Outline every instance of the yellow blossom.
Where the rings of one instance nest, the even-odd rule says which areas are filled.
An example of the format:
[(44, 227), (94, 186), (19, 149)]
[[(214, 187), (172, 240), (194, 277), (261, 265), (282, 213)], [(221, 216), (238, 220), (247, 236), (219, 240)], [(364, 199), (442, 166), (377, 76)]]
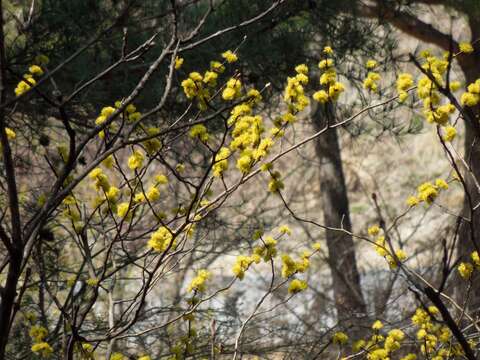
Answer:
[(44, 342), (40, 342), (32, 345), (31, 350), (32, 352), (37, 353), (43, 357), (48, 357), (53, 353), (53, 349), (48, 343)]
[(166, 184), (168, 183), (168, 179), (165, 175), (161, 174), (159, 174), (155, 176), (155, 181), (159, 184)]
[(99, 281), (97, 280), (99, 279), (94, 278), (90, 278), (86, 280), (86, 284), (89, 286), (93, 287), (97, 285)]
[(332, 55), (333, 53), (333, 49), (329, 46), (325, 46), (323, 50), (323, 53), (328, 55)]
[(155, 186), (151, 186), (148, 191), (146, 195), (146, 198), (151, 202), (158, 200), (160, 196), (160, 192), (159, 191)]
[(384, 325), (383, 324), (380, 320), (376, 320), (372, 325), (372, 329), (377, 331), (383, 328)]
[(173, 235), (171, 231), (166, 227), (161, 227), (154, 232), (151, 236), (150, 240), (148, 242), (148, 246), (154, 250), (158, 252), (162, 252), (166, 250), (170, 245), (175, 246), (175, 242), (172, 243)]
[(328, 91), (329, 97), (333, 100), (337, 100), (339, 96), (345, 89), (342, 83), (338, 82), (336, 82), (336, 83), (330, 86)]
[(189, 136), (192, 138), (197, 138), (201, 140), (203, 142), (207, 142), (209, 138), (209, 133), (208, 135), (207, 128), (202, 124), (197, 124), (193, 126), (192, 127), (189, 132)]
[(319, 62), (318, 67), (321, 69), (326, 69), (333, 66), (333, 59), (324, 59)]
[(324, 90), (318, 90), (320, 91), (316, 91), (313, 95), (313, 99), (321, 103), (326, 103), (329, 99), (328, 93)]
[(295, 294), (307, 289), (308, 286), (306, 282), (302, 280), (294, 279), (290, 282), (288, 289), (288, 292), (292, 294)]
[(457, 132), (454, 126), (447, 126), (443, 128), (444, 134), (443, 133), (442, 139), (446, 142), (451, 142), (456, 136)]
[(31, 78), (27, 80), (29, 81), (24, 80), (20, 81), (14, 91), (16, 96), (19, 96), (25, 93), (31, 89), (31, 85), (32, 86), (36, 85), (36, 81), (32, 78)]
[(458, 267), (458, 271), (461, 276), (465, 279), (469, 279), (473, 271), (473, 265), (470, 263), (466, 262), (462, 262)]
[(448, 183), (444, 180), (439, 178), (435, 180), (435, 184), (437, 187), (445, 190), (448, 189)]
[(374, 236), (378, 235), (380, 231), (380, 227), (378, 225), (374, 225), (368, 228), (368, 234), (372, 236)]
[(131, 170), (135, 170), (141, 168), (143, 164), (144, 156), (141, 151), (135, 150), (128, 160), (128, 166)]
[(343, 332), (337, 332), (333, 335), (332, 340), (332, 341), (334, 344), (338, 344), (342, 345), (347, 343), (348, 341), (348, 336)]
[(367, 69), (374, 69), (378, 64), (376, 60), (370, 60), (372, 59), (368, 60), (367, 61), (365, 65)]
[(290, 235), (292, 234), (291, 230), (287, 225), (283, 225), (278, 228), (280, 229), (278, 229), (281, 234), (285, 234)]
[(298, 74), (299, 73), (306, 75), (308, 74), (308, 69), (307, 65), (303, 64), (302, 64), (295, 66), (295, 70)]
[(237, 55), (230, 50), (227, 50), (227, 51), (221, 54), (223, 58), (227, 60), (228, 63), (232, 63), (237, 61), (238, 59)]
[(209, 271), (205, 270), (202, 269), (197, 272), (197, 276), (192, 280), (188, 288), (188, 291), (193, 292), (191, 291), (204, 292), (206, 288), (204, 283), (211, 277), (211, 273)]
[(241, 280), (243, 279), (246, 271), (247, 271), (251, 264), (255, 262), (255, 258), (248, 256), (241, 255), (237, 256), (236, 261), (232, 269), (232, 270), (236, 277), (237, 277)]
[(477, 251), (473, 251), (471, 254), (471, 258), (474, 264), (478, 267), (480, 267), (480, 259), (479, 255)]
[(460, 98), (460, 101), (462, 105), (471, 107), (475, 106), (479, 103), (480, 99), (480, 96), (477, 94), (475, 94), (468, 92), (465, 93), (464, 92)]
[(176, 56), (175, 61), (175, 68), (176, 70), (180, 69), (184, 62), (184, 59), (178, 56)]
[(454, 92), (460, 89), (461, 85), (462, 84), (458, 81), (454, 81), (450, 82), (450, 90)]
[(211, 70), (216, 72), (217, 73), (223, 73), (225, 70), (225, 68), (222, 63), (221, 63), (217, 61), (212, 61), (210, 64), (210, 68)]
[(16, 135), (15, 131), (10, 128), (6, 127), (5, 128), (5, 132), (7, 136), (8, 139), (10, 140), (14, 140), (16, 137)]
[(230, 156), (231, 152), (228, 148), (224, 147), (222, 147), (218, 152), (215, 157), (215, 162), (213, 165), (213, 175), (216, 177), (220, 177), (223, 173), (225, 171), (228, 169), (228, 157)]
[(459, 48), (461, 52), (468, 54), (473, 52), (474, 50), (472, 44), (465, 42), (463, 42), (459, 44)]
[(127, 202), (122, 202), (124, 203), (120, 203), (117, 208), (117, 214), (120, 218), (124, 218), (127, 214), (129, 210), (130, 204)]
[(136, 106), (133, 104), (129, 104), (125, 109), (128, 114), (132, 114), (136, 112)]
[(29, 331), (29, 336), (36, 342), (41, 342), (48, 334), (48, 330), (44, 327), (39, 325), (35, 325), (31, 327)]
[(29, 72), (34, 75), (40, 76), (43, 75), (44, 72), (40, 66), (36, 65), (33, 65), (29, 67)]
[(419, 199), (415, 196), (409, 196), (406, 202), (408, 206), (412, 207), (418, 205), (420, 203), (420, 199)]
[(438, 193), (437, 189), (434, 185), (429, 182), (425, 182), (418, 187), (418, 195), (419, 199), (427, 203), (427, 204), (431, 204), (435, 199), (438, 195)]

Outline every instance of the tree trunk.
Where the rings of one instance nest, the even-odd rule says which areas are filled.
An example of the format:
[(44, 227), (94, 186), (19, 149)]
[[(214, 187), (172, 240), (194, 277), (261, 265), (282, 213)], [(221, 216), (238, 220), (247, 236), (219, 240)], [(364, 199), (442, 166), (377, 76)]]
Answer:
[[(471, 262), (470, 254), (474, 251), (479, 249), (480, 245), (480, 216), (479, 209), (475, 208), (480, 202), (480, 195), (477, 183), (480, 179), (480, 133), (478, 124), (480, 111), (480, 107), (476, 106), (475, 108), (466, 110), (472, 110), (472, 117), (471, 121), (465, 119), (464, 157), (466, 162), (471, 167), (471, 173), (465, 170), (463, 174), (465, 180), (467, 193), (464, 197), (463, 210), (463, 216), (472, 222), (464, 221), (460, 229), (459, 240), (457, 244), (457, 252), (462, 261), (466, 261)], [(460, 64), (465, 77), (466, 85), (474, 82), (480, 78), (480, 55), (471, 54), (465, 59), (460, 59)], [(468, 307), (470, 314), (479, 316), (480, 312), (480, 276), (476, 270), (471, 281), (472, 284), (468, 301)], [(467, 285), (466, 281), (456, 281), (457, 287), (457, 300), (461, 306), (466, 301)]]
[[(326, 230), (326, 238), (329, 255), (329, 265), (332, 273), (333, 291), (338, 320), (349, 326), (359, 325), (366, 316), (366, 307), (361, 290), (360, 279), (355, 256), (355, 246), (351, 236), (341, 231)], [(336, 128), (331, 128), (316, 139), (316, 152), (321, 164), (320, 169), (320, 194), (324, 216), (324, 225), (329, 227), (342, 228), (351, 232), (351, 225), (347, 192), (342, 166), (341, 153)], [(312, 108), (312, 121), (316, 131), (323, 129), (328, 123), (332, 124), (334, 113), (331, 105), (322, 105)]]

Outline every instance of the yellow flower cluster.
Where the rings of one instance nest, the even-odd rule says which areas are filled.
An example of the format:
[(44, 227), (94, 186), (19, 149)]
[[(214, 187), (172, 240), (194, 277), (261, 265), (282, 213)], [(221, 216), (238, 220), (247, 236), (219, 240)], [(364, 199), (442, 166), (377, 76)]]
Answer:
[(98, 284), (99, 280), (95, 278), (89, 278), (86, 280), (86, 284), (89, 286), (94, 287)]
[(231, 151), (226, 147), (222, 147), (215, 156), (215, 160), (213, 166), (213, 175), (216, 177), (220, 177), (228, 168), (228, 158), (231, 154)]
[[(136, 106), (134, 104), (130, 103), (130, 104), (126, 106), (125, 110), (125, 114), (124, 114), (129, 122), (134, 122), (140, 120), (140, 119), (142, 115), (139, 111), (138, 113)], [(120, 101), (116, 101), (115, 104), (116, 109), (118, 109), (122, 106), (122, 102)]]
[(241, 87), (242, 85), (240, 80), (236, 78), (232, 78), (227, 81), (226, 86), (223, 91), (222, 94), (222, 98), (227, 101), (233, 100), (241, 96)]
[[(263, 240), (263, 230), (259, 230), (254, 233), (253, 238), (255, 240), (261, 239), (261, 243), (253, 248), (252, 255), (248, 256), (244, 255), (237, 256), (235, 264), (233, 266), (232, 270), (236, 277), (243, 279), (246, 271), (254, 263), (259, 264), (262, 260), (268, 262), (278, 256), (277, 245), (277, 239), (284, 235), (290, 235), (291, 231), (286, 225), (282, 225), (278, 229), (279, 234), (276, 239), (271, 236), (266, 236)], [(300, 259), (297, 261), (294, 260), (287, 254), (282, 255), (282, 270), (281, 268), (282, 277), (289, 278), (298, 273), (304, 273), (309, 267), (309, 259), (313, 254), (309, 251), (303, 251), (300, 255)], [(289, 285), (291, 286), (290, 293), (295, 293), (306, 289), (307, 284), (302, 281), (297, 281)], [(319, 251), (320, 247), (318, 243), (313, 245), (314, 253)]]
[(178, 56), (176, 56), (175, 60), (175, 64), (174, 66), (176, 70), (180, 69), (182, 66), (184, 62), (184, 59)]
[[(239, 150), (240, 152), (236, 165), (239, 170), (244, 173), (248, 173), (251, 169), (255, 162), (259, 161), (268, 154), (270, 149), (274, 143), (270, 137), (261, 137), (265, 130), (263, 124), (263, 120), (261, 116), (252, 114), (252, 106), (258, 103), (259, 95), (255, 89), (251, 89), (247, 95), (247, 100), (244, 102), (235, 106), (231, 111), (228, 121), (228, 125), (232, 127), (231, 135), (232, 139), (230, 146), (231, 151)], [(228, 167), (228, 163), (223, 160), (231, 154), (224, 150), (222, 155), (219, 152), (218, 166), (214, 167), (214, 173), (220, 174)]]
[(185, 94), (188, 99), (197, 99), (198, 108), (203, 111), (207, 109), (207, 102), (211, 99), (210, 89), (215, 87), (217, 84), (218, 75), (224, 71), (224, 66), (217, 62), (211, 62), (210, 70), (205, 71), (203, 76), (198, 72), (191, 72), (188, 78), (182, 81), (181, 85)]
[(374, 69), (376, 68), (378, 64), (376, 60), (371, 59), (366, 62), (365, 67), (370, 70)]
[(355, 342), (352, 349), (356, 352), (365, 351), (368, 353), (366, 359), (371, 360), (387, 360), (391, 359), (392, 353), (401, 348), (401, 343), (404, 339), (405, 335), (403, 331), (399, 329), (393, 329), (389, 331), (386, 337), (380, 334), (380, 330), (384, 327), (382, 323), (378, 320), (373, 323), (372, 328), (375, 331), (368, 341), (362, 339)]
[(472, 107), (477, 105), (480, 101), (480, 79), (477, 79), (475, 82), (468, 85), (467, 90), (468, 91), (461, 95), (461, 104), (465, 106)]
[(321, 103), (325, 103), (329, 101), (337, 101), (340, 95), (345, 89), (342, 83), (337, 82), (337, 73), (333, 65), (333, 60), (327, 56), (333, 54), (333, 50), (329, 47), (325, 47), (323, 52), (327, 57), (324, 59), (319, 62), (318, 66), (322, 71), (320, 78), (320, 84), (325, 88), (315, 92), (313, 95), (314, 100)]
[(374, 236), (378, 235), (380, 231), (380, 227), (378, 225), (374, 225), (368, 228), (368, 234), (372, 236)]
[[(114, 113), (118, 109), (122, 106), (122, 101), (116, 101), (114, 105), (115, 107), (110, 106), (104, 107), (101, 110), (100, 115), (96, 118), (95, 123), (98, 127), (99, 126), (106, 122)], [(142, 115), (141, 113), (137, 111), (135, 104), (130, 104), (125, 107), (124, 117), (130, 122), (134, 122), (140, 120)], [(99, 133), (99, 136), (102, 140), (105, 136), (105, 131), (101, 130)], [(109, 124), (108, 129), (112, 132), (115, 128), (115, 124)]]
[(101, 109), (100, 115), (96, 118), (95, 123), (96, 125), (100, 125), (107, 121), (108, 118), (115, 112), (115, 108), (109, 106)]
[(403, 249), (399, 249), (395, 250), (395, 256), (392, 255), (388, 249), (384, 235), (377, 236), (380, 232), (378, 225), (373, 225), (368, 230), (368, 234), (375, 237), (376, 236), (374, 248), (377, 253), (381, 256), (385, 258), (391, 269), (397, 268), (398, 264), (397, 260), (401, 262), (407, 259), (407, 255)]
[(254, 255), (256, 255), (262, 258), (265, 262), (269, 261), (277, 255), (277, 247), (276, 249), (277, 242), (273, 237), (269, 236), (267, 236), (263, 242), (263, 244), (258, 246), (254, 247), (253, 251)]
[[(448, 68), (448, 54), (444, 54), (444, 60), (431, 55), (428, 51), (424, 51), (421, 56), (426, 59), (422, 65), (423, 70), (429, 73), (430, 76), (425, 75), (420, 78), (417, 85), (417, 93), (423, 104), (423, 114), (427, 122), (436, 124), (442, 127), (444, 135), (443, 138), (446, 141), (450, 141), (455, 137), (456, 131), (453, 126), (449, 125), (451, 115), (456, 111), (456, 107), (451, 103), (441, 103), (441, 98), (438, 86), (445, 86), (444, 76)], [(405, 75), (404, 79), (399, 78), (397, 81), (397, 88), (400, 93), (400, 100), (406, 98), (405, 89), (412, 84), (411, 77)], [(462, 97), (462, 102), (470, 103), (475, 96), (474, 93), (466, 92)], [(450, 89), (455, 92), (461, 86), (457, 80), (450, 83)], [(472, 86), (471, 90), (475, 90)]]
[(224, 59), (229, 63), (232, 63), (237, 61), (238, 59), (237, 55), (230, 50), (228, 50), (221, 54)]
[(16, 96), (19, 96), (25, 93), (31, 89), (31, 87), (36, 85), (36, 81), (34, 77), (36, 76), (39, 77), (43, 75), (44, 73), (43, 69), (38, 65), (31, 65), (29, 68), (29, 72), (23, 75), (24, 80), (21, 80), (17, 85), (14, 91)]
[(241, 255), (237, 256), (236, 261), (232, 269), (233, 273), (237, 277), (241, 280), (243, 280), (245, 273), (253, 263), (257, 263), (258, 264), (261, 260), (259, 256), (254, 254), (255, 255), (249, 256)]
[(128, 215), (130, 208), (130, 203), (128, 202), (122, 202), (124, 203), (120, 203), (117, 208), (117, 214), (120, 218), (124, 218)]
[(301, 258), (296, 261), (288, 254), (284, 254), (281, 256), (282, 264), (281, 274), (283, 278), (288, 278), (298, 273), (304, 273), (309, 267), (310, 263), (309, 258), (311, 256), (311, 252), (306, 251), (301, 254)]
[(173, 249), (176, 245), (173, 236), (172, 232), (166, 227), (162, 226), (152, 234), (150, 239), (148, 242), (148, 246), (154, 250), (158, 252), (163, 252), (168, 249), (171, 244)]
[(278, 230), (281, 234), (291, 235), (292, 233), (290, 228), (286, 225), (281, 225)]
[(144, 158), (144, 154), (140, 151), (138, 150), (134, 150), (132, 154), (128, 159), (128, 167), (132, 170), (136, 170), (142, 167), (143, 165)]
[(143, 145), (148, 154), (152, 155), (159, 151), (161, 149), (162, 145), (161, 141), (158, 138), (154, 137), (160, 134), (160, 129), (157, 127), (150, 127), (145, 130), (146, 134), (150, 137), (149, 139), (142, 142)]
[(118, 352), (114, 352), (114, 354), (113, 352), (110, 358), (110, 360), (127, 360), (127, 359), (123, 354)]
[(268, 188), (269, 192), (275, 193), (283, 189), (284, 188), (284, 184), (282, 180), (281, 181), (281, 176), (280, 172), (276, 171), (270, 171), (271, 179), (268, 184)]
[(413, 79), (411, 74), (407, 73), (402, 73), (398, 76), (396, 84), (397, 90), (399, 94), (399, 98), (400, 102), (402, 102), (406, 100), (408, 96), (408, 92), (407, 91), (413, 84)]
[(475, 251), (471, 253), (471, 257), (473, 264), (469, 262), (461, 262), (458, 267), (457, 269), (462, 278), (466, 280), (470, 279), (470, 278), (472, 274), (475, 269), (480, 269), (480, 257), (477, 251)]
[(373, 92), (377, 92), (378, 90), (378, 82), (379, 82), (381, 78), (379, 73), (370, 71), (369, 73), (368, 71), (367, 77), (363, 82), (363, 87), (369, 91)]
[(48, 330), (44, 327), (39, 325), (35, 325), (31, 327), (29, 331), (29, 335), (35, 343), (36, 342), (41, 342), (48, 334)]
[(107, 176), (104, 174), (102, 169), (97, 167), (97, 168), (93, 169), (88, 175), (90, 179), (94, 181), (94, 185), (97, 191), (101, 189), (107, 194), (109, 190), (111, 185), (110, 184)]
[(189, 134), (190, 137), (195, 139), (196, 138), (200, 139), (203, 142), (207, 142), (209, 138), (209, 135), (206, 127), (202, 124), (196, 124), (190, 129)]
[(439, 310), (435, 306), (431, 306), (427, 309), (417, 308), (415, 313), (412, 317), (412, 323), (419, 328), (416, 335), (421, 344), (421, 352), (429, 358), (433, 359), (456, 358), (455, 356), (460, 356), (464, 353), (459, 344), (452, 344), (451, 340), (452, 336), (448, 327), (439, 323), (432, 321), (432, 316), (439, 315)]
[(205, 282), (211, 277), (211, 273), (207, 270), (202, 269), (197, 272), (197, 276), (193, 279), (188, 287), (188, 291), (190, 292), (194, 291), (199, 292), (204, 292), (206, 288)]
[(447, 190), (449, 186), (445, 180), (439, 178), (435, 180), (435, 185), (430, 182), (426, 182), (420, 185), (417, 189), (417, 196), (410, 196), (407, 200), (407, 205), (411, 207), (418, 205), (420, 202), (424, 202), (429, 205), (434, 201), (439, 194), (439, 190)]
[(292, 294), (295, 294), (303, 291), (307, 289), (308, 287), (308, 285), (306, 281), (301, 280), (297, 279), (293, 279), (290, 283), (288, 288), (288, 292)]
[(472, 53), (474, 50), (474, 49), (471, 43), (465, 42), (463, 42), (459, 44), (459, 47), (460, 51), (466, 54)]
[(347, 335), (343, 332), (337, 332), (333, 335), (332, 340), (333, 344), (336, 344), (343, 345), (347, 343), (349, 339)]
[(10, 128), (6, 127), (5, 129), (5, 133), (6, 133), (8, 139), (11, 140), (12, 140), (16, 139), (16, 135), (15, 131)]
[(306, 95), (305, 96), (304, 86), (307, 85), (309, 80), (308, 75), (308, 66), (302, 64), (295, 67), (296, 75), (292, 77), (287, 77), (287, 84), (284, 93), (284, 100), (288, 106), (288, 113), (293, 115), (298, 112), (303, 110), (310, 103)]
[(34, 343), (31, 348), (31, 351), (43, 357), (49, 357), (53, 353), (53, 349), (48, 343), (43, 340), (48, 335), (48, 331), (45, 327), (38, 325), (33, 325), (29, 331), (29, 335)]
[(456, 136), (457, 132), (454, 126), (447, 126), (443, 128), (443, 132), (442, 139), (446, 142), (451, 142)]
[(53, 353), (53, 348), (46, 342), (40, 342), (32, 345), (31, 350), (33, 352), (40, 355), (41, 356), (46, 358), (51, 356), (50, 355)]

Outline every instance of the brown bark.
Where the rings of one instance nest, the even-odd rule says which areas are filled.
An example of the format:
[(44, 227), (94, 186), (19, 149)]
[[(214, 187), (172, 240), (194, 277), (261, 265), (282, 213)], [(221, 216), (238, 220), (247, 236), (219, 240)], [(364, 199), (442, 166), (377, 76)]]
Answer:
[[(478, 106), (472, 111), (474, 118), (470, 121), (465, 121), (465, 128), (464, 151), (465, 160), (471, 169), (471, 173), (466, 170), (464, 175), (467, 193), (464, 198), (463, 211), (463, 216), (471, 221), (471, 223), (464, 221), (460, 229), (460, 235), (457, 250), (458, 255), (462, 261), (471, 261), (470, 254), (480, 247), (480, 210), (476, 206), (480, 201), (480, 194), (476, 184), (475, 180), (480, 180), (480, 134), (472, 122), (479, 120), (480, 110)], [(480, 78), (480, 56), (469, 55), (467, 59), (460, 62), (465, 78), (466, 83), (469, 84)], [(472, 285), (468, 302), (469, 311), (473, 314), (480, 315), (480, 277), (477, 271), (472, 279)], [(457, 300), (461, 303), (465, 301), (465, 295), (467, 292), (465, 281), (457, 281)]]
[[(23, 248), (21, 229), (21, 223), (17, 188), (13, 158), (9, 142), (5, 129), (6, 126), (5, 111), (2, 107), (0, 110), (0, 139), (2, 151), (2, 157), (7, 185), (8, 195), (8, 207), (10, 215), (11, 229), (11, 238), (9, 238), (2, 228), (2, 239), (8, 251), (9, 261), (7, 276), (4, 287), (0, 289), (0, 360), (4, 360), (12, 322), (12, 318), (15, 312), (15, 302), (17, 294), (17, 285), (20, 277)], [(5, 54), (3, 8), (2, 0), (0, 0), (0, 104), (6, 103), (6, 71), (7, 67)]]
[[(352, 237), (345, 232), (332, 230), (326, 230), (326, 237), (329, 256), (329, 263), (332, 274), (333, 291), (338, 320), (349, 326), (359, 325), (366, 316), (366, 307), (361, 290), (360, 279), (355, 256), (355, 247)], [(328, 227), (342, 228), (350, 232), (352, 227), (350, 218), (348, 197), (342, 165), (341, 152), (336, 128), (331, 128), (316, 139), (316, 153), (321, 164), (320, 169), (320, 195), (324, 217), (324, 225)], [(316, 131), (323, 129), (334, 119), (332, 106), (319, 105), (312, 113), (312, 121)]]

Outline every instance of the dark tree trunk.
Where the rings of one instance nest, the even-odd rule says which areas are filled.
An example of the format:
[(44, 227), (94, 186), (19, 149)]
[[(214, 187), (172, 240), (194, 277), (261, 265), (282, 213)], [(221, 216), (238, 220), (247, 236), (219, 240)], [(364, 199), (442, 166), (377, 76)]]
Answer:
[[(366, 316), (366, 307), (361, 290), (360, 279), (355, 256), (355, 246), (351, 236), (341, 231), (326, 230), (326, 238), (329, 255), (329, 263), (332, 274), (334, 297), (338, 320), (345, 324), (353, 326), (360, 324)], [(320, 195), (324, 217), (323, 225), (335, 228), (342, 228), (350, 232), (351, 226), (348, 197), (342, 165), (341, 153), (336, 128), (331, 128), (316, 139), (316, 153), (321, 164), (320, 169)], [(319, 105), (312, 113), (312, 121), (316, 131), (323, 129), (328, 123), (332, 124), (334, 113), (331, 106)]]
[[(459, 240), (457, 244), (457, 252), (462, 261), (472, 261), (470, 255), (474, 251), (479, 249), (480, 245), (480, 211), (477, 206), (480, 202), (480, 195), (477, 184), (480, 180), (480, 140), (479, 121), (480, 107), (465, 109), (471, 111), (472, 119), (465, 119), (464, 157), (471, 170), (462, 172), (464, 177), (468, 194), (464, 195), (463, 216), (471, 221), (464, 221), (460, 229)], [(467, 85), (474, 82), (480, 78), (480, 53), (477, 49), (477, 55), (473, 54), (465, 56), (465, 58), (459, 60), (465, 79)], [(472, 280), (472, 285), (468, 302), (468, 307), (470, 314), (479, 316), (480, 312), (480, 277), (475, 270)], [(457, 289), (457, 299), (461, 305), (465, 302), (467, 291), (465, 281), (456, 281)]]

